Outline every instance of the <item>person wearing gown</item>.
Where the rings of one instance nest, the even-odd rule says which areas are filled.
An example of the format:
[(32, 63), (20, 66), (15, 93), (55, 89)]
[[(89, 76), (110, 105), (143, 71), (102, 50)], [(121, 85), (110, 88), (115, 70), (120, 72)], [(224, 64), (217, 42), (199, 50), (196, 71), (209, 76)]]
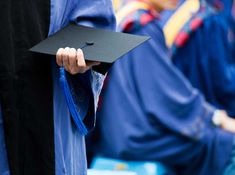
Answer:
[[(184, 74), (194, 87), (200, 90), (203, 94), (208, 102), (218, 108), (226, 111), (231, 117), (235, 117), (235, 80), (234, 39), (234, 22), (232, 18), (231, 12), (233, 1), (231, 0), (209, 0), (205, 1), (201, 0), (201, 7), (190, 19), (183, 24), (181, 29), (174, 40), (173, 44), (170, 47), (172, 54), (172, 61), (179, 70)], [(167, 24), (171, 17), (165, 18), (163, 23)], [(166, 39), (168, 34), (165, 33)], [(177, 13), (177, 9), (176, 11), (172, 13)]]
[[(159, 24), (159, 12), (170, 6), (167, 2), (173, 5), (177, 1), (153, 0), (146, 0), (142, 1), (129, 1), (120, 11), (117, 17), (121, 31), (134, 34), (151, 36), (151, 39), (115, 63), (107, 75), (101, 95), (97, 116), (97, 123), (98, 129), (94, 132), (99, 132), (99, 137), (96, 141), (96, 154), (101, 156), (127, 160), (152, 161), (159, 161), (173, 169), (175, 174), (186, 175), (205, 175), (210, 174), (217, 175), (221, 175), (225, 172), (230, 175), (235, 174), (230, 165), (234, 166), (233, 153), (234, 146), (235, 121), (226, 115), (226, 113), (218, 110), (213, 106), (207, 103), (202, 94), (190, 84), (180, 71), (175, 68), (168, 56), (168, 50), (165, 44), (165, 40), (162, 29)], [(142, 8), (131, 9), (138, 6)], [(131, 4), (136, 2), (138, 5)], [(124, 11), (127, 9), (131, 11)]]
[[(84, 137), (75, 126), (71, 118), (59, 80), (59, 67), (56, 63), (56, 59), (49, 56), (31, 53), (28, 50), (34, 45), (68, 25), (71, 22), (82, 25), (113, 30), (115, 29), (115, 17), (113, 11), (111, 0), (38, 0), (16, 1), (5, 0), (0, 2), (1, 9), (0, 14), (1, 29), (0, 34), (1, 41), (0, 58), (0, 164), (0, 175), (86, 175), (86, 162)], [(77, 64), (74, 71), (70, 65), (64, 67), (68, 71), (67, 78), (75, 80), (77, 84), (75, 90), (78, 91), (78, 101), (79, 112), (89, 130), (94, 126), (95, 113), (99, 92), (101, 88), (103, 76), (94, 70), (87, 70), (88, 66), (84, 63), (81, 71)], [(67, 48), (58, 50), (57, 59), (59, 66), (63, 60), (69, 56), (71, 50)], [(84, 61), (81, 50), (77, 50), (80, 54), (77, 58)], [(87, 71), (82, 74), (70, 75), (76, 73), (83, 72)], [(72, 59), (76, 58), (76, 54)]]

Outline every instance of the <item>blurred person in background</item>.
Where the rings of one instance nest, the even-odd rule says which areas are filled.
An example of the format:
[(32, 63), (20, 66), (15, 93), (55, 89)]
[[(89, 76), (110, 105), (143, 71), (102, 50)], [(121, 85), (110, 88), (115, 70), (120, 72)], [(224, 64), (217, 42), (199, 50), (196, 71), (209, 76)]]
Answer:
[[(179, 7), (168, 18), (164, 18), (163, 30), (166, 38), (166, 42), (171, 51), (172, 57), (172, 61), (182, 73), (186, 76), (193, 86), (201, 91), (204, 95), (207, 101), (219, 109), (224, 110), (232, 117), (235, 117), (235, 66), (234, 43), (235, 39), (234, 34), (234, 21), (232, 17), (232, 10), (233, 0), (195, 0), (194, 4), (196, 1), (200, 4), (199, 9), (192, 14), (192, 7), (184, 5), (190, 2), (186, 0), (181, 3)], [(191, 14), (187, 20), (178, 14)], [(178, 31), (171, 32), (172, 25), (177, 26)]]
[(151, 36), (150, 40), (127, 55), (128, 59), (121, 59), (117, 61), (107, 75), (101, 97), (98, 115), (98, 127), (99, 137), (97, 141), (96, 150), (97, 155), (125, 160), (152, 161), (159, 161), (172, 168), (176, 174), (183, 175), (206, 175), (210, 174), (217, 175), (233, 175), (235, 172), (234, 166), (235, 134), (235, 120), (227, 116), (225, 112), (218, 110), (207, 103), (202, 94), (192, 87), (185, 77), (174, 66), (171, 62), (168, 53), (163, 32), (159, 24), (160, 12), (166, 9), (173, 8), (177, 5), (177, 1), (173, 0), (149, 0), (135, 1), (127, 1), (127, 3), (118, 13), (117, 18), (119, 22), (119, 28), (121, 31), (133, 34), (146, 35)]

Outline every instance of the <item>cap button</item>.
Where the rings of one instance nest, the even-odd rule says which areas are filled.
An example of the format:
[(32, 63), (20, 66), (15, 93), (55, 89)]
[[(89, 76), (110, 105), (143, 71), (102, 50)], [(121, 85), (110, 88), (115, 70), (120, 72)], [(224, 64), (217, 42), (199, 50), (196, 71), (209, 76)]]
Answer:
[(92, 41), (86, 41), (86, 45), (90, 45), (88, 46), (94, 45), (94, 42)]

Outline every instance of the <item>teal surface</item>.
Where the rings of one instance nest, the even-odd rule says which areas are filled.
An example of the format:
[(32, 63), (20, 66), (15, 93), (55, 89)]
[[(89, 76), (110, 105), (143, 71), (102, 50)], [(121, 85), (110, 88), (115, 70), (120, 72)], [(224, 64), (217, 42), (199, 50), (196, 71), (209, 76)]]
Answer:
[(229, 163), (226, 169), (225, 170), (223, 175), (235, 175), (235, 137), (234, 140), (234, 144), (230, 159)]
[(103, 170), (113, 170), (128, 171), (132, 171), (137, 173), (137, 175), (166, 175), (168, 174), (168, 170), (167, 169), (163, 164), (156, 162), (152, 162), (128, 161), (119, 160), (107, 158), (100, 157), (96, 157), (93, 161), (91, 167), (92, 169)]
[(97, 170), (91, 169), (89, 170), (88, 171), (88, 175), (138, 175), (134, 172), (126, 171), (119, 171), (105, 170)]

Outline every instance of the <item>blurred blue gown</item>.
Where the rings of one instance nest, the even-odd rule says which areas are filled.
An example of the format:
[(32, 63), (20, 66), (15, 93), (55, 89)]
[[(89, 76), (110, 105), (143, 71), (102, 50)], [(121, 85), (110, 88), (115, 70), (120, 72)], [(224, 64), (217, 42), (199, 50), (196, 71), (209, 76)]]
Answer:
[[(234, 29), (232, 29), (233, 23), (231, 17), (231, 12), (232, 0), (224, 0), (224, 9), (215, 13), (208, 15), (204, 20), (202, 25), (196, 31), (191, 33), (189, 39), (183, 46), (173, 50), (173, 54), (172, 61), (188, 79), (194, 87), (200, 90), (204, 95), (207, 101), (214, 105), (215, 107), (226, 110), (230, 116), (235, 117), (235, 72), (234, 45)], [(183, 30), (188, 30), (187, 23)]]
[(147, 35), (151, 37), (149, 41), (132, 51), (122, 59), (116, 62), (108, 74), (100, 100), (100, 106), (97, 115), (99, 131), (99, 137), (97, 151), (99, 155), (115, 158), (131, 160), (145, 160), (160, 161), (174, 169), (177, 174), (182, 175), (221, 175), (226, 167), (232, 151), (233, 139), (233, 135), (219, 128), (213, 126), (211, 120), (214, 110), (214, 108), (207, 104), (202, 95), (195, 89), (190, 84), (178, 70), (173, 66), (168, 57), (163, 34), (157, 20), (155, 20), (141, 28), (130, 32), (131, 34)]
[[(54, 85), (53, 89), (54, 95), (53, 99), (54, 105), (54, 128), (55, 150), (55, 169), (56, 175), (86, 175), (86, 154), (84, 137), (80, 135), (78, 130), (73, 123), (59, 82), (59, 69), (54, 61), (52, 62), (53, 71), (53, 79)], [(83, 25), (109, 29), (114, 30), (115, 28), (115, 18), (114, 18), (111, 0), (76, 0), (71, 1), (65, 0), (51, 0), (51, 18), (49, 35), (51, 35), (72, 21)], [(89, 71), (83, 75), (79, 75), (77, 81), (80, 83), (78, 88), (79, 94), (79, 102), (78, 107), (80, 107), (80, 113), (82, 117), (86, 116), (89, 110), (92, 110), (92, 115), (96, 109), (98, 98), (102, 83), (103, 76), (102, 76), (94, 71)], [(3, 122), (0, 108), (0, 175), (8, 175), (10, 174), (8, 166), (3, 130)], [(87, 116), (93, 120), (94, 116)], [(93, 125), (94, 121), (90, 121), (90, 125)]]

